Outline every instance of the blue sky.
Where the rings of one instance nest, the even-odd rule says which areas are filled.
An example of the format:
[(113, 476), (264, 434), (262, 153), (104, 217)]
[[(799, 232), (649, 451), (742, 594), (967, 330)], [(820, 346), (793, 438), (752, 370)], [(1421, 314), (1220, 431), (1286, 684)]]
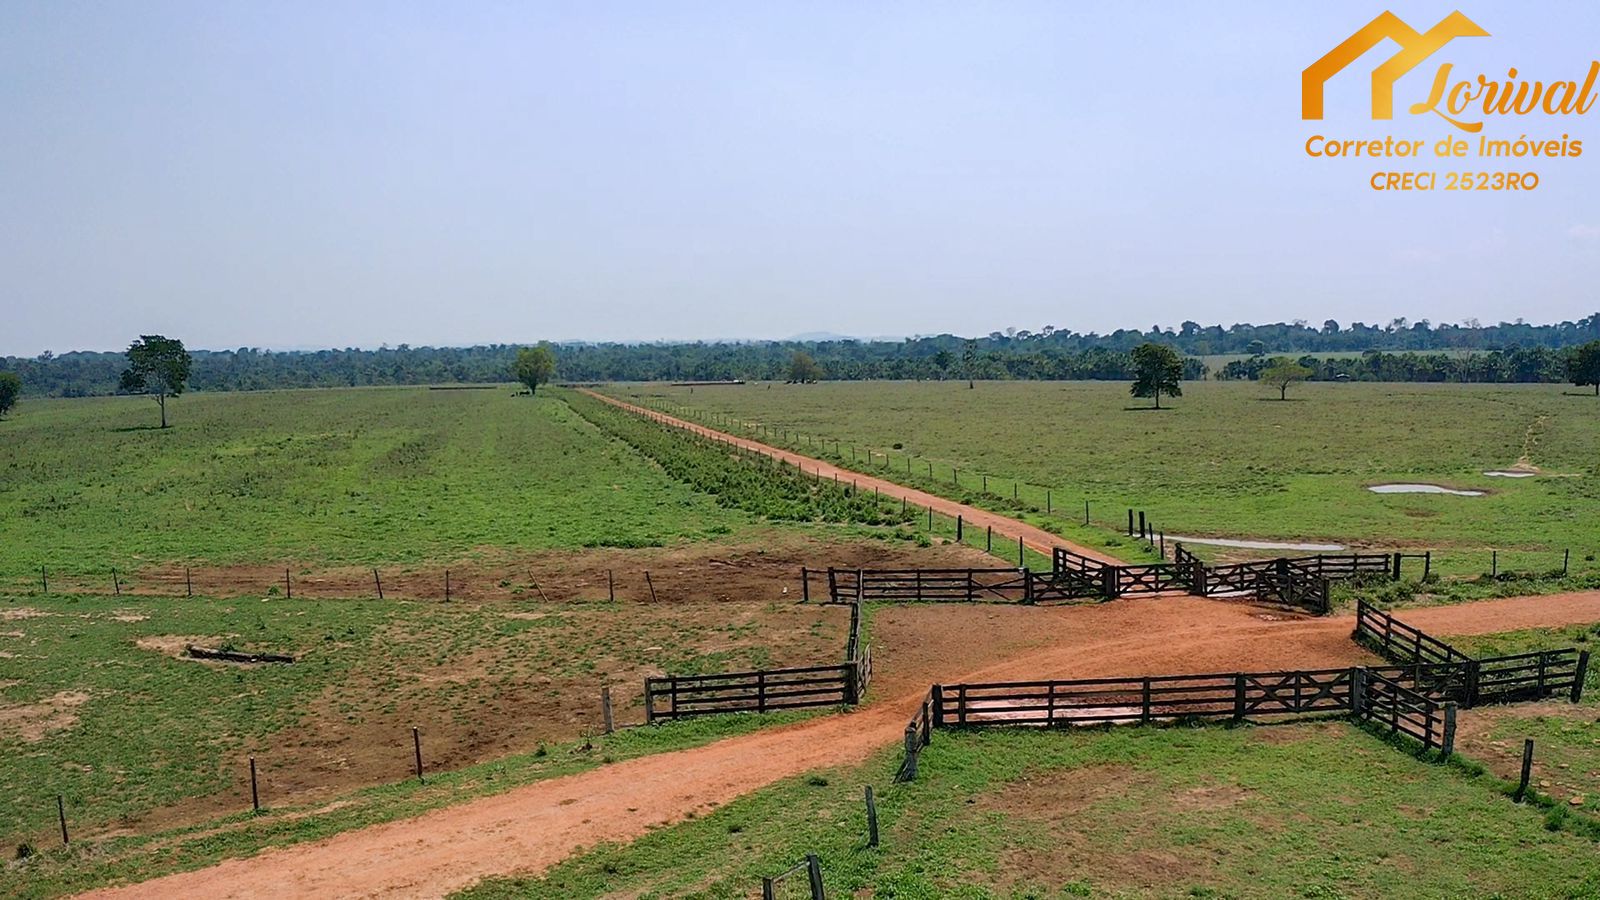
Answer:
[(1329, 84), (1326, 121), (1299, 120), (1299, 71), (1386, 7), (1423, 30), (1458, 6), (1493, 36), (1458, 40), (1440, 53), (1466, 73), (1579, 79), (1600, 50), (1600, 8), (1591, 3), (1194, 4), (978, 3), (93, 3), (15, 0), (0, 6), (0, 353), (120, 348), (140, 332), (165, 332), (206, 348), (765, 337), (817, 331), (880, 335), (1055, 327), (1099, 330), (1185, 321), (1571, 319), (1600, 310), (1599, 116), (1489, 123), (1496, 136), (1582, 137), (1591, 148), (1583, 158), (1511, 165), (1540, 172), (1541, 188), (1525, 195), (1376, 194), (1365, 186), (1372, 162), (1306, 158), (1307, 135), (1444, 137), (1450, 126), (1403, 110), (1426, 93), (1433, 60), (1400, 81), (1393, 124), (1368, 119), (1368, 70), (1397, 49), (1387, 43)]

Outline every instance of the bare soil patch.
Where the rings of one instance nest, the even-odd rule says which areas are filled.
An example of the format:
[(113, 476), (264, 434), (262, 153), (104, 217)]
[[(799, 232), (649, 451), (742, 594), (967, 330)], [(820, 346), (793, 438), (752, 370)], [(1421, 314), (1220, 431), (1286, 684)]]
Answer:
[(71, 728), (78, 720), (75, 709), (90, 699), (89, 693), (80, 691), (62, 691), (34, 703), (0, 705), (0, 731), (16, 735), (25, 743), (35, 743), (51, 733)]
[[(843, 536), (797, 534), (791, 530), (765, 529), (735, 542), (697, 543), (642, 549), (605, 548), (517, 553), (487, 547), (465, 559), (410, 566), (378, 566), (378, 575), (385, 599), (444, 600), (447, 570), (450, 600), (463, 602), (530, 599), (563, 602), (611, 599), (677, 602), (689, 600), (742, 601), (800, 598), (802, 566), (811, 570), (814, 597), (821, 598), (827, 568), (950, 567), (993, 567), (1004, 563), (973, 548), (946, 542), (922, 549), (907, 541), (850, 539)], [(124, 576), (120, 589), (124, 595), (185, 598), (191, 586), (196, 597), (284, 596), (292, 592), (294, 599), (376, 598), (379, 586), (370, 567), (316, 567), (288, 561), (244, 565), (191, 567), (173, 563), (155, 564)], [(61, 573), (52, 577), (53, 592), (107, 593), (111, 584)], [(0, 611), (0, 619), (18, 619), (50, 614), (24, 607)]]

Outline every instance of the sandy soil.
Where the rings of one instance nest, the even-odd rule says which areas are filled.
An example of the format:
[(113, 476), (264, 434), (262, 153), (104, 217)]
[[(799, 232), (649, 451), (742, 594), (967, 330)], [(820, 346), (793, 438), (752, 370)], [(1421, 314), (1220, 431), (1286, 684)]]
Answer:
[[(539, 872), (581, 848), (607, 841), (627, 841), (657, 827), (722, 804), (783, 778), (821, 767), (853, 764), (898, 741), (910, 713), (934, 679), (947, 682), (1326, 667), (1376, 661), (1351, 642), (1352, 617), (1299, 618), (1248, 605), (1185, 597), (1126, 599), (1109, 604), (1055, 608), (919, 606), (884, 611), (875, 624), (879, 676), (871, 703), (855, 711), (718, 742), (704, 747), (631, 760), (398, 821), (124, 888), (95, 893), (106, 897), (439, 896), (491, 875)], [(1475, 633), (1600, 620), (1600, 591), (1586, 594), (1508, 599), (1408, 612), (1408, 621), (1441, 634)]]

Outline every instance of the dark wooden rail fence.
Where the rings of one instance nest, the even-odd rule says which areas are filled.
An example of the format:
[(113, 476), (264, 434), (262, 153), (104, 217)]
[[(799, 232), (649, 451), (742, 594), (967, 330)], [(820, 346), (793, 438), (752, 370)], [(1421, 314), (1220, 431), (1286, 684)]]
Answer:
[(1383, 671), (1387, 677), (1409, 684), (1416, 690), (1471, 706), (1567, 695), (1575, 703), (1581, 698), (1589, 661), (1589, 651), (1566, 648), (1475, 659), (1464, 652), (1413, 627), (1363, 601), (1358, 601), (1355, 638), (1372, 646), (1380, 655), (1403, 666)]
[(989, 601), (1024, 602), (1028, 599), (1028, 569), (1007, 567), (999, 568), (873, 570), (828, 569), (829, 603), (853, 603), (857, 601), (934, 601), (957, 602)]
[(896, 776), (896, 782), (905, 782), (914, 780), (916, 776), (921, 750), (930, 744), (934, 725), (934, 695), (931, 691), (920, 704), (917, 712), (906, 726), (904, 736), (904, 754), (901, 766)]
[(1388, 727), (1391, 733), (1404, 734), (1422, 743), (1425, 749), (1439, 748), (1447, 756), (1453, 752), (1455, 729), (1455, 704), (1449, 700), (1442, 704), (1431, 698), (1377, 672), (1363, 669), (1355, 671), (1353, 676), (1358, 684), (1354, 693), (1355, 705), (1352, 711), (1356, 719)]
[(1580, 701), (1589, 661), (1589, 652), (1569, 648), (1518, 654), (1477, 660), (1470, 666), (1471, 680), (1467, 702), (1471, 705), (1538, 699), (1566, 695), (1574, 702)]
[(854, 704), (859, 698), (857, 679), (859, 667), (854, 661), (843, 664), (709, 675), (649, 677), (645, 682), (646, 721), (652, 722), (696, 716), (734, 712), (766, 712), (790, 709)]
[(1381, 656), (1399, 663), (1465, 663), (1473, 661), (1469, 655), (1400, 621), (1393, 616), (1369, 604), (1364, 600), (1358, 600), (1357, 619), (1354, 638), (1370, 642)]
[(942, 685), (932, 689), (934, 727), (1003, 726), (1053, 726), (1144, 723), (1185, 718), (1241, 720), (1248, 716), (1294, 715), (1349, 710), (1353, 669), (1168, 675), (1127, 678)]

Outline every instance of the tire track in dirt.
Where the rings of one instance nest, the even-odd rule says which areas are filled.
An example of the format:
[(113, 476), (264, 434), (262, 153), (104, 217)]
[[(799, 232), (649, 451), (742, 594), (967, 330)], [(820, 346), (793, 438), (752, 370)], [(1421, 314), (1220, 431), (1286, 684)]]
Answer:
[[(357, 896), (362, 897), (438, 897), (490, 876), (538, 873), (574, 853), (602, 842), (623, 842), (729, 802), (779, 780), (817, 768), (852, 765), (900, 739), (905, 723), (927, 689), (919, 687), (852, 711), (716, 742), (702, 747), (638, 758), (316, 841), (89, 895), (108, 898)], [(1168, 595), (1095, 605), (1036, 609), (1040, 626), (1061, 636), (1054, 645), (964, 672), (939, 671), (949, 665), (937, 658), (905, 657), (916, 672), (898, 680), (900, 684), (1331, 667), (1376, 661), (1350, 640), (1354, 617), (1279, 618), (1251, 605)], [(1600, 621), (1600, 591), (1547, 597), (1522, 597), (1404, 612), (1406, 620), (1445, 635)], [(940, 626), (942, 606), (921, 607), (931, 629)]]
[(902, 485), (896, 482), (841, 467), (831, 463), (717, 430), (610, 397), (592, 390), (579, 388), (580, 393), (641, 416), (740, 448), (760, 453), (788, 464), (802, 466), (803, 470), (824, 479), (838, 478), (855, 482), (861, 489), (876, 489), (883, 495), (923, 508), (931, 507), (935, 512), (953, 518), (960, 514), (968, 527), (981, 528), (992, 527), (995, 532), (1012, 539), (1021, 538), (1026, 546), (1048, 556), (1056, 546), (1111, 564), (1122, 565), (1122, 561), (1105, 553), (1069, 541), (1049, 531), (1004, 515), (965, 504)]

